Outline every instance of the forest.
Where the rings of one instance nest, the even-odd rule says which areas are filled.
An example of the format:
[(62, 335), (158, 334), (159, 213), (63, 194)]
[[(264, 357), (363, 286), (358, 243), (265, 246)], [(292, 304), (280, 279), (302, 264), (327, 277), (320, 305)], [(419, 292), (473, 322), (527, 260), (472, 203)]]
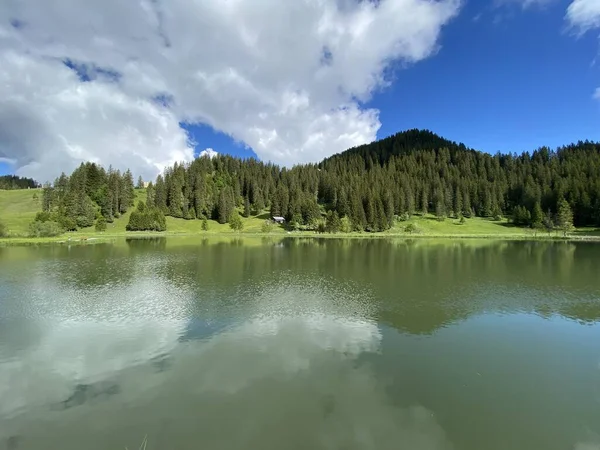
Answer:
[(34, 180), (30, 178), (25, 178), (13, 175), (5, 175), (0, 177), (0, 189), (5, 190), (36, 188), (40, 187), (39, 183)]
[[(600, 143), (585, 141), (552, 150), (546, 147), (520, 154), (487, 154), (442, 138), (428, 130), (409, 130), (376, 142), (351, 149), (328, 158), (317, 164), (305, 164), (287, 168), (251, 159), (242, 159), (223, 155), (197, 158), (190, 163), (178, 163), (168, 168), (147, 186), (147, 202), (138, 208), (130, 221), (129, 230), (163, 230), (166, 226), (163, 215), (190, 220), (214, 219), (223, 224), (237, 219), (238, 212), (246, 217), (265, 214), (285, 217), (289, 229), (301, 230), (378, 232), (390, 228), (396, 220), (403, 220), (415, 214), (432, 213), (441, 220), (450, 217), (461, 219), (477, 216), (497, 220), (508, 216), (517, 225), (535, 228), (550, 227), (566, 217), (577, 226), (600, 226)], [(37, 221), (55, 223), (65, 231), (95, 225), (100, 229), (133, 206), (134, 181), (130, 170), (121, 173), (110, 168), (106, 170), (92, 163), (84, 163), (70, 176), (62, 175), (51, 185), (44, 186), (42, 204), (44, 208)]]

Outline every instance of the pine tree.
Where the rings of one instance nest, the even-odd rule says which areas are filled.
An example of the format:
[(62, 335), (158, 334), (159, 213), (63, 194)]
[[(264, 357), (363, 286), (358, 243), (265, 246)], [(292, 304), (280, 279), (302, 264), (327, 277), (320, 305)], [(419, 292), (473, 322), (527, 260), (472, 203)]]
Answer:
[(163, 211), (163, 212), (167, 210), (167, 198), (166, 187), (162, 175), (159, 175), (156, 180), (154, 199), (155, 206), (159, 209)]
[(330, 233), (336, 233), (340, 231), (341, 225), (341, 221), (337, 212), (338, 211), (331, 211), (331, 210), (327, 213), (326, 222), (326, 230)]
[(563, 236), (566, 237), (568, 232), (572, 231), (574, 229), (573, 220), (573, 213), (571, 208), (569, 204), (565, 199), (561, 199), (558, 203), (557, 208), (558, 211), (557, 216), (557, 225), (559, 229), (563, 232)]
[(144, 182), (142, 176), (139, 176), (137, 183), (137, 189), (143, 189), (144, 187)]
[(428, 197), (426, 189), (423, 189), (421, 197), (421, 215), (424, 216), (428, 213)]
[(543, 226), (543, 219), (544, 221), (543, 213), (540, 202), (536, 200), (531, 216), (531, 227), (535, 229), (541, 229)]
[(250, 202), (248, 197), (246, 195), (244, 198), (244, 207), (243, 216), (247, 218), (250, 216)]

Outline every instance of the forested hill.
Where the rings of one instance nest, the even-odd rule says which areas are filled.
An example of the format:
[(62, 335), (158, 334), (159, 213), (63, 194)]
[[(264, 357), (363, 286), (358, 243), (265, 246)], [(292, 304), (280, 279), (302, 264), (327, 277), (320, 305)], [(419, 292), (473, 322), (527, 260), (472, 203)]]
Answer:
[[(460, 220), (474, 216), (496, 220), (509, 216), (517, 225), (548, 229), (559, 223), (562, 228), (567, 221), (579, 226), (600, 226), (600, 144), (586, 141), (553, 150), (542, 148), (531, 153), (494, 155), (476, 151), (442, 138), (428, 131), (411, 130), (373, 143), (352, 149), (316, 164), (299, 165), (289, 169), (251, 159), (243, 160), (229, 156), (201, 157), (192, 162), (167, 168), (147, 189), (147, 205), (141, 205), (140, 213), (160, 230), (158, 213), (189, 220), (210, 218), (225, 223), (237, 218), (238, 211), (246, 216), (259, 215), (284, 216), (290, 229), (383, 231), (415, 214), (434, 213), (440, 221), (450, 217)], [(107, 221), (124, 212), (132, 205), (133, 175), (129, 172), (122, 174), (86, 163), (70, 177), (63, 176), (44, 190), (44, 210), (55, 215), (58, 222), (71, 228), (88, 226), (96, 215)], [(144, 230), (145, 219), (131, 228)]]
[(0, 189), (5, 190), (36, 188), (40, 186), (40, 184), (34, 180), (30, 178), (24, 178), (13, 175), (5, 175), (0, 177)]
[(463, 143), (458, 144), (454, 142), (443, 138), (428, 130), (411, 129), (374, 142), (349, 149), (341, 153), (324, 160), (322, 164), (340, 159), (347, 160), (356, 157), (362, 158), (365, 162), (370, 161), (382, 164), (386, 162), (393, 156), (405, 155), (423, 150), (438, 150), (444, 148), (448, 149), (452, 155), (462, 151), (468, 151)]

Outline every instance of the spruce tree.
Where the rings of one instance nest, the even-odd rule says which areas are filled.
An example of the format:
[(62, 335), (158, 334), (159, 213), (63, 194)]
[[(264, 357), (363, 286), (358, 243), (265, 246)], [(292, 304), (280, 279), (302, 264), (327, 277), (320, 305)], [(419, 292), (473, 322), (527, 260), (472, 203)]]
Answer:
[(573, 213), (571, 208), (569, 204), (565, 199), (561, 199), (558, 203), (557, 208), (557, 227), (563, 232), (563, 236), (566, 237), (568, 232), (572, 231), (574, 229), (573, 220)]

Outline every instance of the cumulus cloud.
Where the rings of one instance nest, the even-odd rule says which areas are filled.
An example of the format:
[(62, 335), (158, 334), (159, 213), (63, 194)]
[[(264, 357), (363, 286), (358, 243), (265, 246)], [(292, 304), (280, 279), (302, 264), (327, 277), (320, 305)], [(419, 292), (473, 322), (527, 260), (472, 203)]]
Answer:
[(600, 28), (600, 3), (596, 0), (574, 0), (569, 6), (566, 13), (566, 19), (570, 27), (576, 30), (581, 34), (585, 33), (590, 30), (596, 28)]
[(0, 7), (0, 158), (14, 160), (19, 173), (45, 179), (86, 159), (131, 169), (147, 178), (172, 161), (193, 159), (193, 147), (179, 123), (204, 123), (251, 147), (261, 159), (287, 165), (315, 160), (374, 139), (380, 126), (378, 111), (362, 107), (376, 90), (387, 85), (386, 72), (392, 62), (415, 63), (438, 51), (440, 29), (458, 13), (460, 0), (305, 0), (285, 3), (278, 0), (229, 0), (216, 3), (202, 0), (141, 0), (126, 2), (119, 0), (95, 0), (84, 2), (69, 0), (7, 0)]
[(210, 158), (212, 158), (218, 155), (218, 152), (211, 148), (207, 148), (199, 153), (199, 156), (202, 157), (207, 156)]

